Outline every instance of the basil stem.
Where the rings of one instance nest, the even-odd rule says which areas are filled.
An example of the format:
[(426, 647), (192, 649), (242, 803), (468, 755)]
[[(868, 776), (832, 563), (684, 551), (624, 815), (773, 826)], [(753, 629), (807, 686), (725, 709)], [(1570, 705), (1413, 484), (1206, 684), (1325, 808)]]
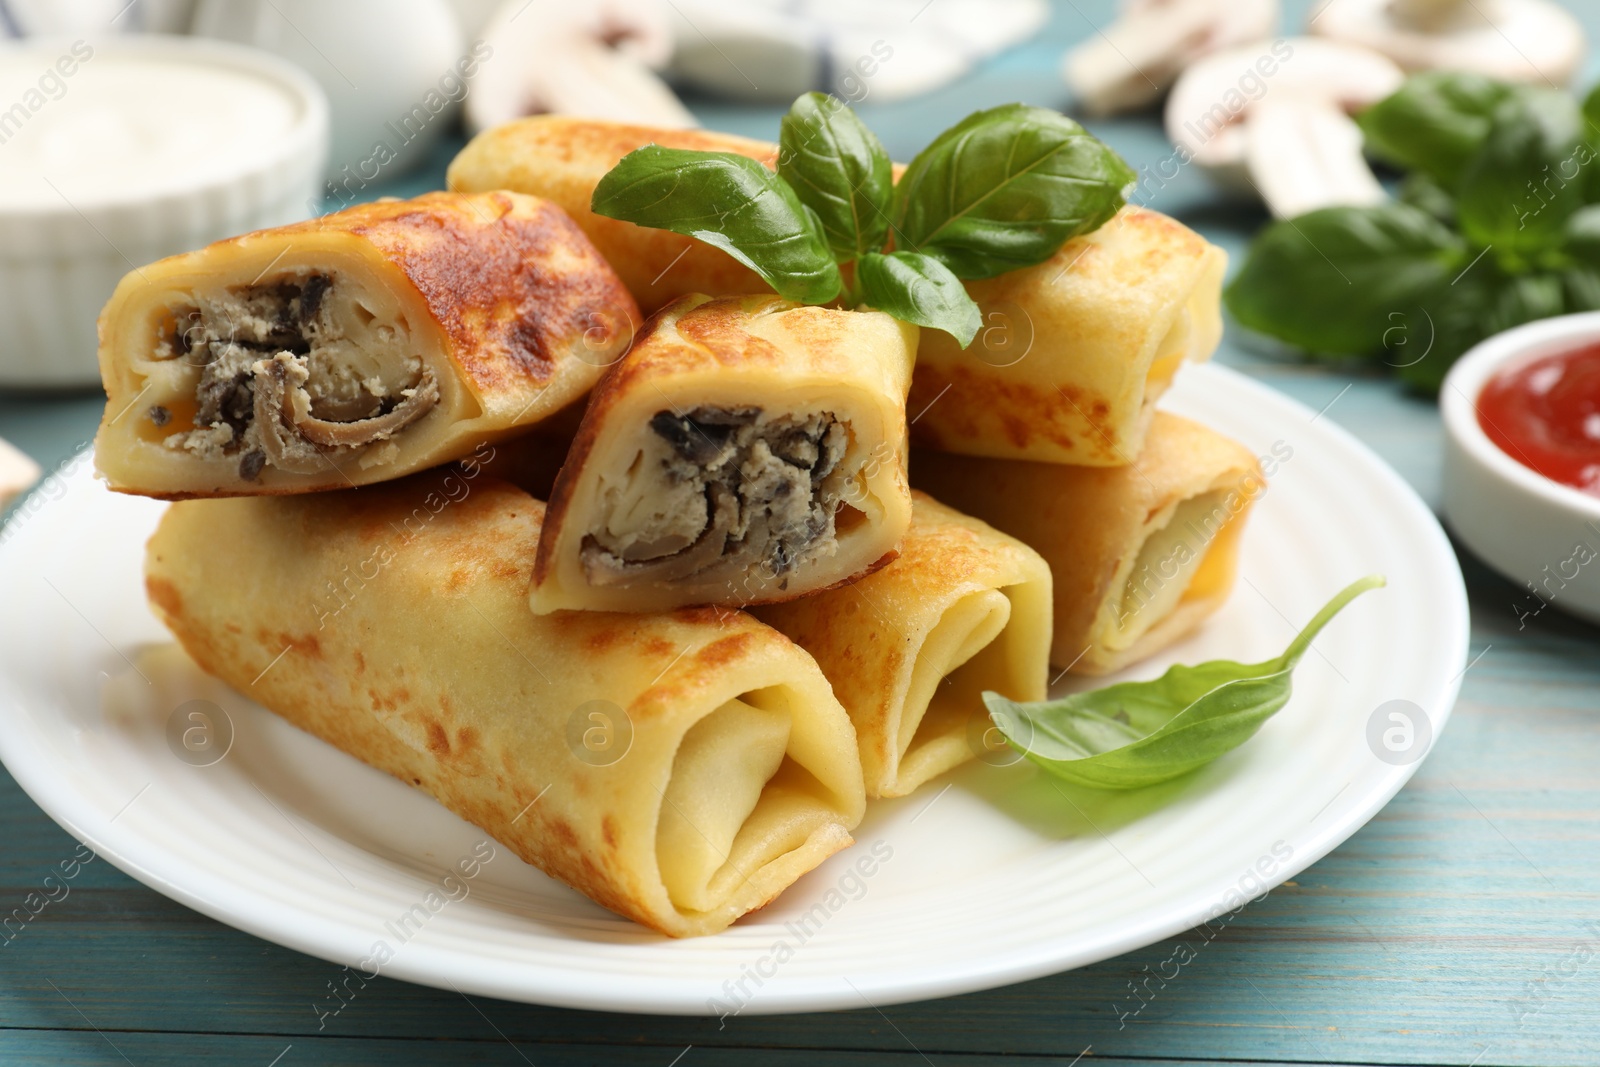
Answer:
[(1119, 684), (1050, 701), (1020, 704), (991, 691), (982, 694), (990, 715), (1009, 742), (1046, 771), (1069, 782), (1105, 789), (1133, 789), (1162, 782), (1203, 766), (1244, 743), (1290, 699), (1292, 671), (1323, 627), (1356, 596), (1387, 583), (1375, 574), (1356, 581), (1333, 597), (1277, 658), (1253, 665), (1221, 660), (1191, 666), (1177, 665), (1155, 680)]

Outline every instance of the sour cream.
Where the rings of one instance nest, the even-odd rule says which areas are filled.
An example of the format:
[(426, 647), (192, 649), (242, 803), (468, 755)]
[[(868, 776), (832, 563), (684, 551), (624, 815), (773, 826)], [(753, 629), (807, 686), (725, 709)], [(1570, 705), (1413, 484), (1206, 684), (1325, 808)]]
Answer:
[(215, 183), (271, 163), (281, 152), (283, 142), (307, 120), (303, 95), (280, 80), (198, 55), (140, 54), (79, 41), (0, 48), (0, 210), (57, 210), (67, 205), (79, 211), (111, 203), (126, 203)]
[(155, 35), (106, 35), (93, 38), (0, 42), (0, 386), (85, 386), (98, 383), (96, 316), (121, 278), (156, 260), (234, 235), (300, 220), (318, 212), (328, 147), (327, 97), (306, 72), (262, 50), (198, 38)]

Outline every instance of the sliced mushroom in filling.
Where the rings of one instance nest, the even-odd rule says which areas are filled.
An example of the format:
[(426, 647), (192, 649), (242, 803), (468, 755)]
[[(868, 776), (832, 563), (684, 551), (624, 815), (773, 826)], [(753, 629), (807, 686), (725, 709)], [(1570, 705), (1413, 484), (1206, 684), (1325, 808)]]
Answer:
[(837, 520), (848, 482), (841, 463), (850, 441), (849, 426), (830, 413), (770, 414), (759, 408), (701, 406), (681, 415), (664, 409), (653, 416), (627, 469), (602, 475), (598, 523), (583, 540), (581, 558), (588, 580), (595, 585), (620, 585), (638, 581), (722, 580), (745, 583), (747, 599), (760, 599), (767, 587), (786, 589), (789, 576), (812, 561), (833, 555), (837, 549)]
[[(196, 295), (193, 308), (177, 316), (177, 328), (156, 349), (157, 358), (179, 358), (198, 369), (193, 428), (166, 436), (164, 444), (209, 459), (237, 457), (239, 478), (254, 482), (267, 467), (300, 474), (325, 471), (331, 463), (389, 439), (432, 409), (439, 400), (438, 383), (413, 350), (405, 320), (384, 321), (367, 308), (351, 286), (341, 284), (334, 274), (307, 271), (263, 283)], [(164, 407), (146, 413), (158, 427), (171, 415)], [(380, 462), (389, 457), (375, 449), (371, 458)]]

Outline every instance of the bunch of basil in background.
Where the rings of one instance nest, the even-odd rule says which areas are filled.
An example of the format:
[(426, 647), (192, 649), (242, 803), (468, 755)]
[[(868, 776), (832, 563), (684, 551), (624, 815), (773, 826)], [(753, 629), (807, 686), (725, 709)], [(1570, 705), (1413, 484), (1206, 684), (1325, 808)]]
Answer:
[(776, 171), (739, 154), (646, 146), (627, 155), (598, 183), (590, 205), (596, 214), (688, 235), (721, 249), (749, 267), (783, 297), (808, 304), (868, 305), (907, 322), (948, 332), (965, 348), (981, 325), (981, 316), (961, 280), (987, 278), (1049, 259), (1066, 240), (1100, 227), (1119, 210), (1136, 175), (1120, 157), (1076, 123), (1055, 111), (1013, 103), (977, 112), (939, 136), (913, 160), (896, 183), (888, 152), (848, 106), (823, 93), (800, 96), (782, 121)]
[(1225, 293), (1225, 303), (1239, 323), (1316, 354), (1378, 358), (1416, 388), (1435, 393), (1455, 358), (1490, 334), (1539, 318), (1600, 308), (1600, 89), (1581, 106), (1567, 93), (1547, 88), (1506, 84), (1473, 74), (1434, 72), (1411, 76), (1396, 93), (1358, 115), (1369, 153), (1406, 170), (1396, 201), (1375, 206), (1327, 208), (1271, 224), (1254, 240), (1243, 266)]

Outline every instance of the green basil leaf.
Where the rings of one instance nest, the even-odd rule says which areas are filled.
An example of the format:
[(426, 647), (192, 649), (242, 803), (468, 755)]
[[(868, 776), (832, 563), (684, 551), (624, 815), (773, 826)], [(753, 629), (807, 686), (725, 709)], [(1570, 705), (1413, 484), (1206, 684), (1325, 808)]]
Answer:
[[(1596, 85), (1585, 98), (1581, 107), (1585, 128), (1585, 134), (1591, 153), (1600, 156), (1600, 85)], [(1591, 203), (1600, 202), (1600, 166), (1589, 166), (1586, 172), (1584, 184), (1586, 202)]]
[(590, 206), (599, 215), (691, 236), (724, 251), (755, 271), (783, 297), (809, 304), (827, 303), (837, 297), (843, 286), (838, 267), (816, 221), (786, 182), (755, 160), (731, 153), (691, 151), (649, 145), (628, 154), (599, 181)]
[(1125, 192), (1137, 175), (1124, 161), (1077, 123), (1052, 110), (1012, 103), (976, 113), (941, 134), (912, 161), (895, 188), (895, 243), (901, 249), (933, 255), (963, 279), (987, 278), (1049, 259), (1067, 239), (1099, 228), (1125, 204)]
[(1462, 240), (1428, 214), (1408, 204), (1393, 203), (1369, 207), (1331, 207), (1271, 224), (1255, 239), (1238, 274), (1225, 291), (1225, 304), (1240, 324), (1313, 352), (1365, 356), (1383, 350), (1386, 332), (1394, 326), (1393, 313), (1416, 305), (1424, 296), (1449, 283), (1466, 263)]
[(829, 245), (839, 262), (846, 262), (882, 248), (886, 240), (893, 195), (892, 161), (880, 142), (847, 105), (827, 94), (812, 92), (799, 97), (781, 122), (778, 174), (789, 183), (801, 201), (818, 214)]
[(1600, 267), (1600, 205), (1589, 205), (1577, 211), (1568, 219), (1563, 233), (1562, 250), (1570, 257), (1584, 264)]
[(1448, 370), (1461, 355), (1487, 337), (1525, 323), (1580, 309), (1568, 300), (1568, 275), (1559, 271), (1541, 271), (1512, 275), (1505, 272), (1489, 255), (1452, 283), (1426, 298), (1417, 310), (1404, 316), (1413, 336), (1404, 350), (1391, 349), (1386, 358), (1401, 379), (1420, 392), (1437, 393)]
[(982, 325), (981, 313), (961, 282), (944, 264), (926, 255), (910, 252), (895, 252), (890, 254), (868, 253), (857, 262), (857, 279), (864, 302), (901, 320), (950, 333), (964, 350)]
[(1456, 225), (1456, 215), (1454, 199), (1446, 188), (1427, 174), (1417, 171), (1409, 174), (1401, 181), (1396, 198), (1401, 202), (1418, 208), (1448, 227)]
[(1255, 665), (1222, 660), (1191, 666), (1175, 665), (1156, 680), (1119, 684), (1050, 701), (1020, 704), (990, 691), (982, 695), (992, 718), (1009, 742), (1045, 771), (1070, 782), (1103, 789), (1133, 789), (1165, 781), (1207, 764), (1249, 740), (1290, 698), (1292, 671), (1319, 632), (1346, 604), (1365, 591), (1386, 584), (1382, 576), (1368, 576), (1341, 590), (1299, 633), (1281, 656)]
[(1569, 313), (1587, 311), (1600, 310), (1600, 268), (1586, 265), (1567, 269), (1561, 273), (1565, 311)]
[(1506, 84), (1478, 74), (1439, 71), (1413, 75), (1394, 93), (1357, 115), (1367, 147), (1374, 155), (1408, 169), (1424, 172), (1449, 190), (1455, 187), (1468, 160), (1474, 155), (1489, 134), (1493, 110), (1514, 90)]
[(1584, 121), (1577, 103), (1565, 92), (1524, 86), (1496, 105), (1487, 137), (1462, 171), (1456, 207), (1463, 235), (1476, 243), (1494, 246), (1500, 254), (1537, 252), (1555, 246), (1568, 219), (1584, 203), (1584, 164), (1593, 160), (1593, 152), (1583, 137)]

